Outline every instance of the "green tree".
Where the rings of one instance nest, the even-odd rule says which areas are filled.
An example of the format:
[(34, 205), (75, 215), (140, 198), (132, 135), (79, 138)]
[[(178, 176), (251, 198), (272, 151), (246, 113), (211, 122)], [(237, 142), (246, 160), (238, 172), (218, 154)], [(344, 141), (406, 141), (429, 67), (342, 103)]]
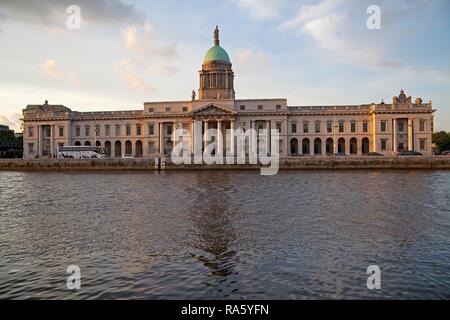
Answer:
[(443, 151), (450, 150), (450, 132), (440, 131), (441, 132), (434, 133), (432, 139), (433, 139), (433, 143), (437, 145), (436, 146), (440, 154)]

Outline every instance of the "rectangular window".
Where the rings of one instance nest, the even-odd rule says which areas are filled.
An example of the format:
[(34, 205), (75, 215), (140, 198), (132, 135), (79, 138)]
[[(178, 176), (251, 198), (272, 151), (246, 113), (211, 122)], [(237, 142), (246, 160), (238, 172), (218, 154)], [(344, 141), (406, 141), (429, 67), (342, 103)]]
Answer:
[(120, 125), (116, 125), (115, 130), (115, 136), (119, 137), (121, 134), (121, 129)]
[(404, 132), (404, 122), (399, 122), (398, 125), (399, 132)]
[(99, 136), (100, 134), (100, 125), (96, 125), (95, 128), (95, 136)]
[(291, 133), (295, 133), (293, 134), (297, 133), (297, 125), (294, 123), (292, 123), (291, 126)]
[(281, 110), (281, 105), (276, 105), (276, 110)]
[(30, 154), (34, 153), (34, 144), (33, 143), (29, 143), (28, 145), (28, 149)]
[(368, 132), (368, 122), (364, 122), (363, 125), (363, 132), (366, 133)]
[(127, 136), (131, 136), (131, 126), (126, 126), (126, 134)]
[(110, 136), (110, 125), (105, 125), (105, 136)]
[(64, 135), (64, 127), (59, 127), (59, 137), (63, 137)]
[(29, 137), (33, 137), (34, 133), (34, 128), (33, 127), (29, 127), (28, 130), (28, 135)]
[(188, 110), (188, 108), (186, 107), (184, 107), (182, 108), (183, 112), (187, 112)]
[(419, 129), (422, 133), (423, 132), (426, 130), (426, 120), (420, 120), (419, 127)]
[(149, 142), (148, 145), (148, 153), (151, 154), (155, 152), (155, 142)]
[(277, 129), (280, 134), (282, 129), (282, 124), (279, 122), (277, 122), (276, 125), (276, 129)]
[(90, 126), (85, 126), (85, 136), (88, 137), (90, 136)]
[(304, 122), (303, 125), (303, 131), (304, 133), (308, 133), (309, 131), (309, 124), (308, 122)]
[(168, 125), (167, 128), (167, 133), (168, 135), (172, 135), (172, 125)]
[(387, 140), (385, 139), (381, 139), (381, 150), (385, 151), (386, 149), (387, 151)]
[(356, 132), (356, 123), (355, 122), (351, 122), (351, 132), (354, 133)]
[(76, 131), (75, 134), (78, 138), (80, 135), (80, 127), (76, 127), (75, 130)]
[(150, 124), (148, 125), (149, 135), (152, 136), (154, 135), (154, 130), (155, 126), (154, 124)]
[(241, 105), (240, 107), (240, 111), (241, 109), (242, 111), (246, 109), (245, 105)]
[(155, 112), (154, 111), (154, 108), (150, 108), (147, 110), (151, 113)]
[(315, 125), (315, 133), (320, 133), (321, 129), (321, 124), (320, 122), (316, 122)]
[(425, 150), (426, 148), (426, 139), (422, 139), (418, 140), (420, 141), (420, 150)]
[(381, 121), (381, 132), (386, 132), (387, 130), (387, 121)]
[(339, 122), (339, 133), (344, 133), (344, 122)]
[(258, 105), (258, 110), (263, 110), (263, 106), (262, 105)]
[(327, 133), (332, 133), (333, 129), (333, 127), (332, 129), (333, 125), (331, 121), (330, 121), (328, 122), (327, 123)]
[(171, 108), (170, 107), (166, 107), (165, 111), (166, 109), (166, 112), (171, 112)]
[(139, 136), (141, 135), (141, 127), (142, 126), (138, 125), (136, 127), (136, 135)]

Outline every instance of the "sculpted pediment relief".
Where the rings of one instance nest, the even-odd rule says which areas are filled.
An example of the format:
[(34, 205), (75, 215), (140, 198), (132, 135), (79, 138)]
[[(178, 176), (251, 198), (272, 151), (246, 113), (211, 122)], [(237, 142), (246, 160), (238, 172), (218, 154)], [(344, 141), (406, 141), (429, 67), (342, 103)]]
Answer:
[(192, 112), (193, 117), (203, 117), (212, 118), (219, 117), (217, 118), (223, 117), (227, 118), (232, 117), (236, 115), (236, 112), (227, 108), (221, 106), (215, 105), (210, 105), (203, 107)]

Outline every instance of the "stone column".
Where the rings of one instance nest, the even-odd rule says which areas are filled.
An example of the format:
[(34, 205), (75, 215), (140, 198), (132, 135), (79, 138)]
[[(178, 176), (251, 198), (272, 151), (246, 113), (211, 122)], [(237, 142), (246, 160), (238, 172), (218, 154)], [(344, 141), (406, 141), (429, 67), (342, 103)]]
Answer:
[(50, 125), (50, 150), (49, 154), (51, 158), (53, 158), (54, 150), (54, 125)]
[(164, 156), (164, 123), (159, 123), (159, 150), (160, 156)]
[(203, 137), (204, 143), (204, 150), (206, 150), (209, 140), (208, 142), (209, 137), (207, 133), (208, 129), (208, 120), (205, 120), (204, 123), (204, 133)]
[(392, 146), (392, 150), (394, 154), (397, 152), (397, 120), (395, 119), (393, 119), (393, 135)]
[(255, 156), (255, 150), (257, 153), (257, 143), (255, 134), (256, 126), (256, 121), (250, 121), (250, 131), (249, 148), (249, 152), (250, 158)]
[(194, 127), (195, 123), (194, 119), (191, 123), (190, 128), (190, 144), (191, 156), (195, 155), (194, 154), (194, 142), (195, 144), (194, 137)]
[(235, 121), (233, 120), (231, 120), (230, 125), (231, 132), (230, 137), (230, 156), (231, 154), (234, 158), (235, 152), (235, 140), (234, 136), (235, 126)]
[(217, 123), (217, 153), (219, 156), (223, 156), (223, 143), (222, 126), (222, 120), (218, 120)]
[(414, 150), (413, 135), (413, 121), (410, 117), (408, 120), (408, 151), (412, 151)]
[(272, 121), (268, 120), (266, 122), (266, 155), (270, 154), (271, 152), (270, 147), (270, 143), (271, 135), (270, 137), (271, 131), (270, 133), (271, 127), (271, 122)]
[(327, 155), (326, 146), (326, 140), (328, 139), (322, 139), (322, 144), (321, 149), (322, 147), (322, 151), (321, 155), (323, 156), (326, 156)]
[(36, 153), (38, 157), (41, 157), (42, 151), (41, 152), (42, 146), (42, 126), (39, 125), (38, 127), (38, 131), (37, 136), (38, 134), (37, 144), (37, 148)]

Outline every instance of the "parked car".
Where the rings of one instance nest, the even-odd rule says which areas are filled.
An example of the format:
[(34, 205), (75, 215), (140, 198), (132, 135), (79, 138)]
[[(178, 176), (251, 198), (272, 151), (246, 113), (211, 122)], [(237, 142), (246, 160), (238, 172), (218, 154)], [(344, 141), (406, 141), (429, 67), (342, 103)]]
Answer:
[(448, 151), (444, 151), (440, 154), (442, 155), (445, 155), (450, 156), (450, 151), (446, 150)]
[(376, 157), (380, 156), (384, 156), (385, 155), (375, 152), (370, 152), (365, 155), (367, 156), (376, 156)]
[(424, 155), (420, 153), (415, 151), (403, 151), (398, 153), (399, 156), (422, 156)]

